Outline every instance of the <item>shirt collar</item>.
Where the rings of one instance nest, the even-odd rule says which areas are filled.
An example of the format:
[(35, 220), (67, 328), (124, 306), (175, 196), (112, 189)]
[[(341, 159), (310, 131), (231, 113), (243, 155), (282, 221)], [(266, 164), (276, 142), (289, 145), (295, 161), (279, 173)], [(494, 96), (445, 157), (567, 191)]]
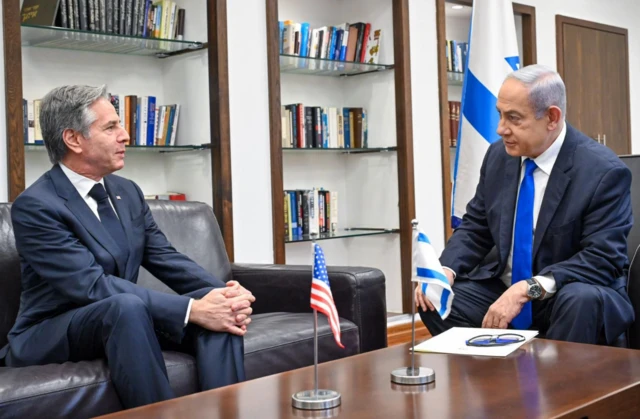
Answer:
[[(566, 136), (567, 124), (563, 120), (563, 127), (560, 133), (556, 139), (547, 150), (546, 150), (536, 158), (532, 159), (536, 164), (539, 169), (549, 176), (550, 176), (552, 170)], [(527, 157), (521, 157), (521, 163), (522, 164)]]
[(60, 167), (74, 187), (75, 187), (81, 197), (85, 198), (96, 183), (100, 183), (104, 186), (104, 177), (98, 182), (77, 173), (67, 167), (63, 164), (59, 163)]

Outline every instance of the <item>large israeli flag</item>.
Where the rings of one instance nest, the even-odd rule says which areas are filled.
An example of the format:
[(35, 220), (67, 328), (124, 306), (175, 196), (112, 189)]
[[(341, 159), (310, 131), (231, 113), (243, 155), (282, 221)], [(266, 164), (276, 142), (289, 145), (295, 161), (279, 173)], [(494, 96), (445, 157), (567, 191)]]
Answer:
[(496, 132), (499, 120), (499, 116), (496, 110), (497, 95), (506, 76), (511, 72), (518, 69), (520, 64), (512, 2), (508, 0), (475, 0), (473, 4), (472, 20), (470, 32), (468, 62), (465, 74), (462, 94), (461, 113), (455, 165), (452, 204), (452, 227), (457, 227), (466, 211), (466, 205), (473, 198), (479, 179), (481, 165), (486, 152), (490, 144), (501, 139)]
[(446, 319), (450, 312), (454, 294), (434, 249), (425, 233), (415, 229), (413, 233), (412, 256), (412, 281), (422, 283), (421, 289), (424, 294), (438, 312), (442, 319)]

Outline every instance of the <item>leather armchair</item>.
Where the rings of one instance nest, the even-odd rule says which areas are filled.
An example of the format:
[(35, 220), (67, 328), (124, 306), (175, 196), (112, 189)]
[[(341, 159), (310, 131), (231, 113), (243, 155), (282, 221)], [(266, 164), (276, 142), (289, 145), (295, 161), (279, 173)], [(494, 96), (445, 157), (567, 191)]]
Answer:
[[(230, 264), (217, 222), (210, 207), (202, 203), (171, 201), (150, 201), (149, 204), (158, 225), (176, 248), (225, 281), (235, 279), (257, 296), (251, 324), (245, 338), (245, 367), (248, 380), (313, 364), (313, 315), (309, 306), (311, 277), (311, 266)], [(0, 417), (90, 417), (121, 410), (122, 406), (110, 382), (108, 369), (102, 359), (80, 362), (16, 368), (0, 367)], [(386, 331), (385, 279), (381, 271), (370, 268), (346, 267), (328, 267), (332, 291), (341, 320), (343, 350), (337, 346), (324, 315), (319, 315), (318, 332), (319, 361), (323, 362), (386, 347)], [(10, 204), (0, 204), (0, 348), (7, 343), (7, 335), (17, 315), (20, 299), (20, 261), (15, 246), (10, 217)], [(198, 391), (194, 359), (187, 354), (165, 351), (164, 355), (170, 382), (178, 397)], [(138, 282), (142, 286), (167, 292), (174, 292), (142, 268)]]
[(627, 335), (628, 347), (634, 349), (640, 349), (640, 245), (635, 250), (633, 259), (632, 259), (628, 275), (627, 292), (634, 308), (635, 316), (635, 320), (628, 330)]

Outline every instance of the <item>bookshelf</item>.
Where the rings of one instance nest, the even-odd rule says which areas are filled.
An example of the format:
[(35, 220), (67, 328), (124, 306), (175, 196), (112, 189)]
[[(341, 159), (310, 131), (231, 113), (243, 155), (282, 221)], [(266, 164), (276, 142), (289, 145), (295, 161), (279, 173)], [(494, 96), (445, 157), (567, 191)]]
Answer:
[(303, 74), (321, 76), (339, 77), (360, 75), (374, 72), (392, 70), (394, 65), (386, 64), (373, 64), (331, 60), (319, 58), (315, 58), (303, 57), (285, 54), (279, 54), (280, 60), (280, 73), (286, 73)]
[[(127, 146), (127, 152), (164, 153), (169, 153), (193, 151), (204, 150), (210, 149), (210, 144), (202, 144), (200, 145), (185, 145), (163, 146), (154, 146), (132, 145)], [(46, 149), (44, 144), (24, 144), (25, 151), (38, 151), (46, 153)]]
[[(274, 263), (310, 264), (310, 237), (306, 234), (286, 236), (284, 191), (303, 190), (320, 187), (338, 195), (338, 228), (318, 236), (329, 265), (368, 266), (382, 269), (386, 278), (387, 306), (390, 312), (411, 312), (411, 220), (415, 217), (414, 198), (412, 123), (411, 116), (411, 88), (409, 60), (409, 24), (407, 0), (329, 0), (321, 2), (310, 0), (266, 0), (272, 197)], [(357, 22), (371, 23), (371, 29), (382, 29), (377, 64), (305, 57), (279, 51), (279, 21), (308, 22), (311, 29)], [(344, 148), (326, 144), (321, 147), (283, 147), (282, 133), (285, 126), (281, 118), (281, 106), (300, 103), (310, 107), (330, 107), (366, 109), (368, 147)]]
[(188, 199), (205, 202), (212, 205), (223, 235), (228, 255), (233, 261), (233, 227), (232, 210), (226, 22), (226, 0), (174, 0), (177, 6), (186, 10), (184, 40), (155, 39), (52, 27), (20, 24), (21, 0), (2, 0), (7, 118), (9, 201), (13, 200), (51, 166), (43, 145), (24, 144), (23, 127), (23, 98), (30, 100), (39, 99), (54, 87), (65, 84), (107, 85), (109, 93), (156, 97), (158, 105), (176, 103), (181, 105), (178, 133), (174, 146), (127, 146), (125, 168), (117, 173), (138, 183), (145, 194), (151, 195), (174, 191), (185, 193)]
[[(449, 102), (461, 102), (464, 75), (463, 71), (453, 71), (447, 66), (446, 51), (446, 40), (468, 41), (471, 20), (472, 0), (436, 0), (436, 18), (438, 49), (438, 63), (440, 107), (442, 168), (445, 236), (447, 240), (452, 235), (451, 222), (451, 205), (453, 174), (457, 149), (456, 144), (450, 143), (457, 131), (457, 120), (452, 123)], [(521, 66), (537, 63), (536, 42), (535, 7), (513, 3)], [(452, 6), (464, 6), (455, 8)]]
[(108, 53), (145, 56), (153, 56), (159, 58), (165, 58), (205, 48), (207, 43), (193, 41), (146, 38), (138, 36), (119, 35), (97, 32), (90, 32), (58, 27), (21, 24), (21, 39), (23, 47), (37, 47)]

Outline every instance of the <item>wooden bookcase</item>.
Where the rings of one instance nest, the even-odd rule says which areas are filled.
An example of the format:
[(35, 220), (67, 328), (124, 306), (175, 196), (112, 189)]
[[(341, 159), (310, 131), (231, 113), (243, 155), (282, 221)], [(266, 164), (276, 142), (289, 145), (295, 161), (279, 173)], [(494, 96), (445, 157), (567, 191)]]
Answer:
[[(285, 238), (285, 219), (284, 190), (322, 188), (339, 190), (339, 231), (328, 240), (319, 241), (325, 252), (328, 265), (374, 266), (385, 272), (388, 311), (411, 312), (411, 264), (412, 220), (415, 216), (409, 34), (409, 13), (408, 0), (329, 0), (321, 2), (310, 0), (266, 0), (270, 134), (274, 263), (310, 264), (309, 237), (291, 240)], [(356, 65), (346, 62), (328, 62), (323, 75), (304, 70), (303, 59), (298, 66), (293, 58), (281, 56), (279, 45), (279, 21), (310, 22), (311, 28), (338, 25), (345, 22), (368, 22), (383, 29), (379, 67)], [(366, 107), (369, 124), (369, 149), (334, 150), (324, 149), (287, 149), (282, 147), (281, 105), (300, 103), (310, 106)], [(345, 233), (344, 226), (355, 229)], [(297, 74), (290, 74), (292, 66)]]
[[(436, 16), (438, 51), (438, 63), (441, 133), (442, 169), (445, 235), (447, 239), (452, 235), (451, 223), (452, 169), (456, 150), (450, 147), (449, 109), (448, 102), (453, 99), (459, 100), (453, 89), (461, 90), (461, 77), (452, 77), (447, 71), (447, 63), (445, 50), (448, 30), (447, 21), (452, 22), (451, 16), (452, 6), (459, 5), (464, 6), (467, 13), (459, 11), (455, 20), (466, 20), (466, 34), (471, 20), (470, 10), (473, 4), (473, 0), (436, 0)], [(513, 3), (513, 7), (519, 40), (521, 44), (520, 57), (523, 66), (537, 63), (536, 40), (535, 7)]]
[[(158, 194), (172, 189), (187, 192), (187, 199), (202, 201), (212, 205), (224, 238), (230, 260), (234, 260), (231, 177), (227, 51), (226, 0), (175, 0), (177, 4), (186, 9), (185, 39), (193, 41), (187, 44), (168, 41), (153, 41), (148, 39), (41, 27), (29, 27), (20, 25), (20, 0), (3, 0), (4, 65), (6, 94), (6, 110), (9, 201), (13, 201), (24, 189), (50, 167), (44, 146), (25, 145), (23, 138), (23, 98), (37, 99), (54, 87), (65, 84), (107, 85), (110, 93), (157, 96), (159, 104), (180, 103), (182, 107), (176, 147), (128, 147), (125, 168), (118, 173), (137, 182), (145, 194)], [(123, 44), (133, 47), (128, 54), (103, 53), (95, 52)], [(158, 53), (158, 49), (173, 51), (168, 54)]]

